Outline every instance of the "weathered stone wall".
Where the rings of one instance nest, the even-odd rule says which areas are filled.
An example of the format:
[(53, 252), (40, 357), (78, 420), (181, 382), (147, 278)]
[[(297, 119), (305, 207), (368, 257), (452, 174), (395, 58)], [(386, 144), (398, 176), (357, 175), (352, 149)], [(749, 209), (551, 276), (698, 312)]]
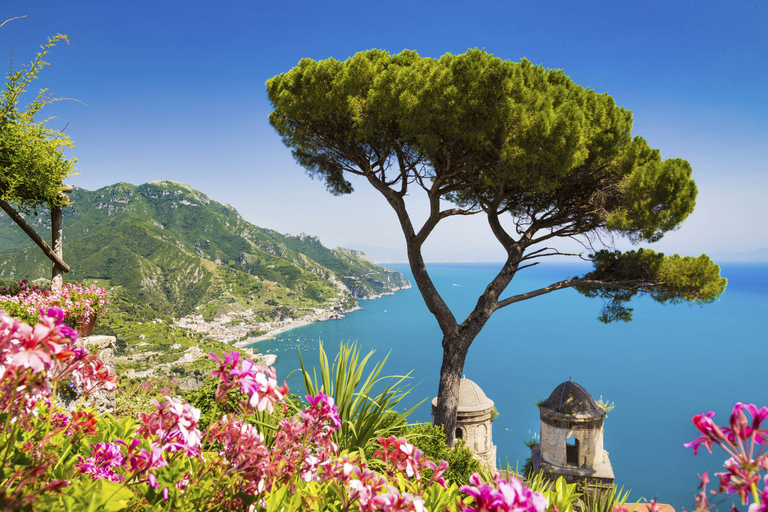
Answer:
[[(108, 391), (100, 389), (93, 394), (83, 400), (82, 389), (60, 391), (59, 395), (59, 399), (64, 409), (70, 411), (75, 409), (82, 404), (85, 407), (93, 407), (97, 410), (99, 414), (114, 413), (116, 409), (116, 390)], [(109, 369), (111, 374), (115, 372), (115, 360), (116, 338), (112, 336), (85, 336), (78, 339), (90, 352), (98, 354), (100, 358)]]
[(578, 467), (594, 467), (602, 463), (604, 449), (602, 429), (574, 430), (554, 427), (543, 421), (541, 421), (541, 456), (545, 461), (558, 466), (567, 466), (566, 446), (568, 438), (573, 438), (579, 441)]

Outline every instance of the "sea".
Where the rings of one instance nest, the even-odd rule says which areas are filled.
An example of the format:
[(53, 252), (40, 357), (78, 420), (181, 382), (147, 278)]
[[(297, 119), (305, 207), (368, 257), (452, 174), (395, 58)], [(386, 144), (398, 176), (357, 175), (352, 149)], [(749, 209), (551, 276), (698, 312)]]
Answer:
[[(728, 455), (716, 446), (712, 455), (702, 448), (697, 456), (682, 445), (698, 437), (691, 416), (714, 410), (717, 424), (726, 424), (735, 402), (768, 405), (768, 337), (765, 324), (768, 311), (768, 264), (721, 264), (721, 275), (729, 279), (726, 291), (717, 302), (700, 306), (659, 304), (647, 297), (634, 298), (632, 322), (604, 324), (598, 320), (602, 299), (589, 299), (568, 288), (519, 303), (497, 311), (470, 347), (463, 374), (481, 387), (500, 412), (491, 429), (500, 466), (522, 467), (530, 452), (523, 442), (541, 431), (537, 402), (547, 399), (557, 385), (572, 378), (595, 397), (614, 404), (604, 423), (604, 446), (609, 453), (618, 486), (630, 492), (630, 501), (655, 498), (678, 509), (692, 510), (700, 476), (706, 470), (714, 482)], [(293, 393), (305, 394), (299, 371), (299, 350), (307, 366), (317, 366), (319, 342), (332, 359), (342, 342), (356, 342), (363, 352), (375, 351), (372, 361), (387, 359), (382, 375), (410, 375), (411, 391), (401, 403), (402, 410), (424, 401), (409, 419), (420, 422), (431, 421), (431, 401), (437, 392), (442, 353), (440, 330), (415, 287), (373, 300), (360, 301), (363, 309), (349, 313), (343, 319), (309, 324), (253, 345), (262, 353), (277, 354), (276, 368), (279, 380), (286, 379)], [(427, 265), (433, 281), (457, 318), (465, 318), (501, 265), (489, 263), (444, 263)], [(533, 290), (589, 270), (585, 265), (547, 263), (518, 272), (506, 295)], [(414, 284), (408, 265), (387, 263), (387, 267), (400, 271)]]

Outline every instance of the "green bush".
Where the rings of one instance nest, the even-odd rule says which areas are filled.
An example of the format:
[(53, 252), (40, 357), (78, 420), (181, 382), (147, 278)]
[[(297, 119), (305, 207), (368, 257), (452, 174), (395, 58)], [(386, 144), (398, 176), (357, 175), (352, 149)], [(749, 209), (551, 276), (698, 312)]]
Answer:
[(151, 404), (151, 400), (163, 401), (163, 396), (177, 396), (180, 392), (178, 381), (164, 377), (149, 377), (143, 380), (138, 378), (126, 379), (121, 378), (116, 395), (116, 404), (115, 417), (120, 419), (128, 417), (138, 421), (141, 412), (149, 412), (155, 408)]
[(445, 474), (446, 480), (459, 485), (465, 485), (469, 483), (469, 477), (474, 473), (480, 471), (482, 463), (474, 458), (472, 453), (465, 445), (464, 440), (458, 440), (453, 450), (447, 446), (444, 433), (442, 428), (428, 423), (413, 425), (405, 431), (405, 435), (413, 445), (422, 450), (429, 460), (438, 463), (442, 460), (449, 462), (449, 467)]

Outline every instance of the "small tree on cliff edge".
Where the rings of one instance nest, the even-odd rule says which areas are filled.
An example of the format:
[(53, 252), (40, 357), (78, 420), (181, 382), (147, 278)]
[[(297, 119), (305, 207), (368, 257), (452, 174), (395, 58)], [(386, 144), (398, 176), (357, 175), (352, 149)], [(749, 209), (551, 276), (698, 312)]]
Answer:
[[(46, 128), (46, 121), (37, 121), (35, 117), (45, 105), (61, 99), (48, 96), (46, 89), (40, 90), (36, 98), (23, 108), (20, 107), (21, 98), (46, 64), (44, 58), (59, 41), (67, 41), (66, 36), (59, 34), (48, 40), (30, 64), (20, 70), (9, 69), (4, 90), (0, 94), (0, 208), (14, 220), (38, 245), (53, 262), (51, 285), (54, 290), (62, 285), (62, 273), (71, 270), (62, 259), (62, 207), (70, 203), (64, 191), (72, 190), (63, 184), (63, 180), (74, 173), (74, 159), (68, 160), (63, 157), (63, 149), (74, 145), (63, 132)], [(19, 212), (36, 215), (41, 208), (49, 208), (51, 213), (52, 248), (47, 245), (33, 228), (29, 226)], [(13, 18), (0, 23), (0, 28), (9, 21), (19, 18)]]
[(37, 121), (35, 117), (45, 105), (60, 100), (47, 95), (47, 89), (40, 90), (36, 98), (23, 108), (19, 106), (22, 96), (37, 78), (38, 73), (48, 64), (43, 59), (59, 41), (67, 41), (66, 36), (59, 34), (48, 40), (30, 64), (19, 70), (10, 69), (4, 89), (0, 95), (0, 199), (15, 204), (24, 214), (37, 214), (38, 209), (60, 207), (69, 204), (66, 196), (62, 195), (66, 188), (61, 181), (74, 174), (75, 159), (67, 160), (63, 155), (63, 150), (74, 145), (63, 132), (47, 128), (46, 121)]
[[(504, 61), (477, 49), (432, 60), (409, 50), (396, 55), (372, 49), (343, 61), (302, 59), (296, 68), (267, 81), (268, 94), (274, 108), (269, 121), (310, 176), (322, 178), (333, 195), (353, 192), (345, 173), (363, 176), (386, 199), (395, 212), (405, 237), (410, 265), (419, 290), (443, 332), (443, 354), (435, 422), (443, 425), (449, 443), (454, 437), (460, 380), (468, 349), (493, 312), (508, 305), (560, 289), (574, 287), (586, 295), (605, 299), (601, 321), (632, 319), (626, 302), (637, 293), (647, 293), (659, 302), (712, 302), (723, 292), (726, 281), (709, 257), (669, 257), (644, 249), (624, 253), (591, 249), (604, 238), (618, 233), (634, 243), (659, 240), (665, 232), (676, 228), (693, 210), (697, 191), (687, 160), (664, 159), (640, 137), (631, 137), (632, 113), (615, 105), (613, 98), (576, 85), (560, 70), (546, 70), (523, 59), (520, 63)], [(470, 315), (459, 323), (432, 283), (422, 256), (422, 246), (440, 221), (456, 215), (483, 215), (507, 255), (506, 262), (482, 294)], [(578, 238), (590, 251), (595, 269), (586, 275), (568, 279), (523, 294), (501, 298), (516, 272), (558, 252), (551, 244), (562, 238)], [(414, 226), (404, 198), (415, 191), (424, 192), (430, 214), (422, 226)]]

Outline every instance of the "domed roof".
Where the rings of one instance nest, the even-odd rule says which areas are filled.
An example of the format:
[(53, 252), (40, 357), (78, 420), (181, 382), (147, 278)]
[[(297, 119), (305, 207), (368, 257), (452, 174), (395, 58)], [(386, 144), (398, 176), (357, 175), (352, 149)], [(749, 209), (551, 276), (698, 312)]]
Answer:
[(603, 411), (590, 394), (580, 385), (570, 380), (557, 386), (553, 391), (547, 400), (541, 406), (563, 414), (588, 414), (598, 412), (602, 415)]
[[(488, 398), (480, 387), (473, 381), (462, 377), (460, 381), (460, 385), (458, 411), (459, 413), (476, 412), (484, 411), (490, 409), (494, 406), (494, 402)], [(431, 401), (434, 407), (437, 403), (437, 396)]]
[(470, 408), (474, 408), (480, 406), (484, 408), (492, 407), (493, 403), (485, 394), (481, 388), (474, 382), (463, 377), (460, 382), (459, 403), (459, 410), (469, 407)]

